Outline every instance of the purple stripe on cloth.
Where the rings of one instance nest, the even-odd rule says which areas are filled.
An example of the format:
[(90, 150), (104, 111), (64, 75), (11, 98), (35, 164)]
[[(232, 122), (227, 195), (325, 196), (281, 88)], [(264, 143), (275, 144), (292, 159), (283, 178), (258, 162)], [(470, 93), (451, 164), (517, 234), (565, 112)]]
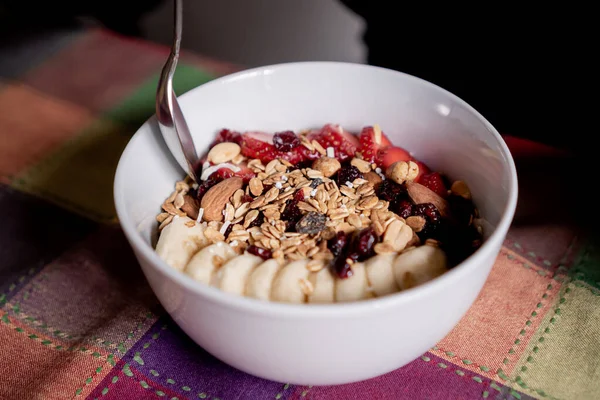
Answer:
[(376, 378), (354, 384), (320, 387), (298, 387), (289, 400), (309, 400), (342, 399), (346, 400), (361, 399), (395, 400), (402, 399), (433, 399), (437, 400), (478, 399), (482, 398), (495, 399), (518, 399), (525, 400), (534, 398), (519, 392), (515, 392), (511, 389), (489, 379), (458, 367), (428, 352), (421, 358), (417, 359), (405, 366), (392, 372)]
[(88, 235), (97, 225), (90, 221), (35, 197), (14, 190), (0, 183), (0, 208), (5, 211), (0, 224), (0, 304), (11, 299), (19, 290), (25, 284), (44, 266), (57, 257), (72, 245)]
[(166, 316), (158, 320), (150, 330), (133, 346), (119, 363), (116, 368), (121, 368), (128, 364), (159, 384), (189, 398), (226, 399), (272, 399), (276, 397), (285, 400), (294, 391), (294, 387), (254, 377), (231, 367), (218, 360), (197, 345), (175, 325), (170, 318)]

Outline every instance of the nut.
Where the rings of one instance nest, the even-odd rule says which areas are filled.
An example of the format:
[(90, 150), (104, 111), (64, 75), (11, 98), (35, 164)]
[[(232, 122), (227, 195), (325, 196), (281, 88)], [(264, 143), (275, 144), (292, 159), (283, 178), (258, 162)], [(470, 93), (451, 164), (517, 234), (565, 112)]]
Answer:
[(424, 227), (426, 223), (426, 221), (423, 217), (419, 216), (409, 216), (406, 220), (406, 224), (412, 228), (415, 232), (420, 232)]
[(371, 165), (367, 161), (357, 158), (353, 158), (351, 162), (351, 165), (356, 167), (361, 173), (367, 173), (371, 171)]
[(239, 177), (231, 177), (211, 187), (203, 197), (201, 201), (201, 206), (204, 210), (203, 218), (207, 221), (223, 221), (223, 211), (230, 198), (237, 190), (242, 188), (243, 184), (243, 179)]
[(447, 202), (441, 197), (439, 195), (428, 188), (418, 183), (414, 182), (407, 182), (406, 187), (409, 195), (415, 204), (432, 203), (438, 210), (442, 216), (449, 216), (449, 206)]
[(401, 184), (407, 181), (413, 181), (417, 176), (419, 172), (419, 168), (417, 164), (412, 161), (407, 162), (403, 161), (398, 161), (389, 166), (386, 172), (386, 176), (391, 179), (395, 182)]
[(364, 178), (374, 187), (381, 182), (382, 182), (382, 178), (375, 172), (371, 171), (364, 174)]
[(196, 220), (198, 216), (199, 209), (200, 207), (197, 200), (191, 196), (189, 195), (183, 195), (184, 203), (181, 208), (181, 210), (185, 212), (187, 216), (194, 220)]
[(386, 230), (383, 238), (383, 242), (389, 244), (396, 251), (400, 251), (404, 249), (413, 236), (413, 232), (411, 228), (400, 220), (394, 219), (388, 226)]
[(240, 154), (241, 149), (239, 145), (235, 143), (228, 142), (224, 142), (216, 145), (210, 150), (207, 156), (208, 161), (217, 164), (226, 162), (230, 161), (234, 158)]
[(313, 166), (312, 164), (312, 169), (316, 170), (322, 173), (322, 175), (326, 177), (330, 177), (336, 173), (341, 167), (340, 163), (337, 159), (329, 157), (323, 157), (314, 161)]
[(465, 182), (459, 180), (454, 182), (451, 187), (451, 192), (456, 195), (460, 196), (468, 200), (472, 199), (471, 198), (471, 193), (468, 187)]

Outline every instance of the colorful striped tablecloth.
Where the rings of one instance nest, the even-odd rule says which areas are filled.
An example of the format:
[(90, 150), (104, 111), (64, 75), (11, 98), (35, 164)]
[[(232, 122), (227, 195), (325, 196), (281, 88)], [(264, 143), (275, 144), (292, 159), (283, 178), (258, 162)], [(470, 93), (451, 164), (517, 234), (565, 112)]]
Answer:
[[(116, 221), (112, 195), (113, 176), (120, 153), (138, 126), (154, 113), (154, 96), (158, 75), (168, 53), (166, 48), (95, 29), (61, 34), (0, 55), (0, 208), (5, 213), (0, 219), (0, 399), (328, 399), (596, 399), (600, 398), (600, 253), (597, 238), (582, 234), (578, 228), (555, 219), (513, 225), (486, 285), (468, 313), (447, 337), (409, 365), (378, 378), (354, 384), (331, 387), (304, 387), (258, 379), (223, 364), (194, 344), (171, 320), (151, 292)], [(175, 88), (178, 94), (220, 75), (235, 71), (236, 67), (186, 53), (176, 73)], [(524, 157), (544, 147), (510, 138), (513, 150)], [(524, 188), (519, 210), (534, 209)]]

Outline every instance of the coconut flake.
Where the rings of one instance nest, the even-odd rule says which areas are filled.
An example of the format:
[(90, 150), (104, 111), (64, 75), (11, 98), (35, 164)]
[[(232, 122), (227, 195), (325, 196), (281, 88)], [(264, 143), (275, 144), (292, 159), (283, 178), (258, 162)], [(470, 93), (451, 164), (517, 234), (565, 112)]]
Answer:
[(277, 189), (281, 189), (282, 188), (282, 184), (281, 182), (277, 182), (276, 181), (275, 186)]
[(212, 166), (211, 166), (205, 169), (203, 167), (203, 170), (200, 179), (203, 180), (207, 180), (210, 175), (215, 172), (221, 168), (226, 168), (230, 169), (234, 172), (238, 172), (242, 169), (241, 168), (233, 164), (229, 163), (223, 163)]
[(327, 153), (327, 157), (332, 158), (336, 157), (335, 156), (334, 148), (332, 147), (327, 147), (326, 152)]
[(352, 182), (348, 181), (346, 181), (345, 185), (349, 188), (353, 188), (353, 186)]
[(202, 219), (204, 212), (204, 208), (199, 208), (198, 215), (197, 219), (196, 220), (199, 224), (202, 220)]
[(226, 231), (231, 223), (230, 221), (225, 221), (222, 226), (220, 230), (220, 233), (224, 235)]

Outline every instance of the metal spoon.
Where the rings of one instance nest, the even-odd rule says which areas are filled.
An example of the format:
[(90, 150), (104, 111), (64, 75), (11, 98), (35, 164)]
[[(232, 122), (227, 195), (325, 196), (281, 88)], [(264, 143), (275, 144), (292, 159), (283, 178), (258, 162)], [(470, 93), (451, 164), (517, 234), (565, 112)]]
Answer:
[(199, 177), (196, 174), (196, 167), (198, 167), (199, 158), (191, 135), (183, 114), (173, 90), (172, 81), (178, 60), (182, 33), (182, 0), (176, 0), (175, 5), (174, 20), (175, 24), (174, 29), (174, 40), (170, 54), (163, 68), (158, 85), (156, 99), (156, 113), (159, 126), (164, 139), (167, 145), (181, 166), (185, 169), (184, 165), (187, 165), (187, 172), (191, 178), (200, 183)]

